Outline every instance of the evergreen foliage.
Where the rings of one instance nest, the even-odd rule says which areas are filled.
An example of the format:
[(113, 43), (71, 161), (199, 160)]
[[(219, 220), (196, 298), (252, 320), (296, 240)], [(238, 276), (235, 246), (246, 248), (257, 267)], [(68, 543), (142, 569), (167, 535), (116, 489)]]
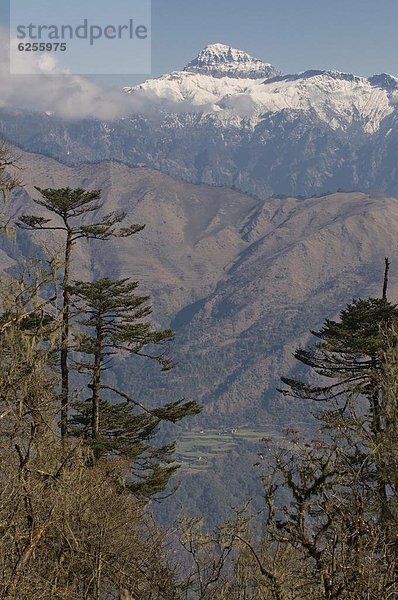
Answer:
[(78, 370), (89, 375), (88, 386), (92, 394), (86, 401), (77, 403), (71, 421), (74, 434), (91, 438), (91, 446), (96, 459), (105, 455), (120, 456), (132, 462), (132, 476), (124, 482), (136, 493), (153, 494), (162, 490), (177, 467), (173, 462), (174, 444), (155, 449), (148, 443), (162, 420), (175, 423), (186, 416), (196, 414), (200, 409), (196, 402), (177, 401), (150, 410), (122, 391), (105, 383), (104, 372), (110, 368), (115, 354), (130, 353), (152, 359), (159, 363), (163, 371), (169, 370), (174, 365), (164, 352), (143, 352), (146, 347), (153, 348), (173, 338), (171, 330), (154, 331), (148, 319), (152, 311), (148, 303), (149, 297), (135, 294), (138, 284), (127, 279), (113, 281), (107, 277), (94, 282), (76, 282), (71, 288), (79, 323), (84, 329), (78, 333), (75, 349), (84, 357), (75, 362)]
[(328, 401), (350, 392), (355, 393), (372, 394), (373, 385), (381, 366), (385, 343), (384, 332), (398, 319), (398, 307), (383, 298), (355, 299), (354, 301), (340, 312), (340, 321), (326, 320), (319, 332), (310, 332), (319, 340), (308, 349), (298, 348), (293, 355), (299, 362), (309, 367), (319, 376), (333, 381), (320, 386), (307, 384), (301, 380), (282, 377), (281, 381), (289, 387), (281, 390), (284, 395), (319, 401)]
[[(285, 396), (322, 401), (317, 435), (309, 440), (292, 430), (280, 444), (269, 441), (262, 457), (265, 501), (261, 526), (252, 534), (258, 515), (248, 515), (249, 502), (211, 533), (204, 532), (201, 519), (183, 519), (172, 549), (183, 548), (184, 554), (177, 554), (178, 575), (166, 561), (164, 534), (147, 514), (148, 499), (164, 491), (177, 466), (173, 461), (174, 443), (156, 448), (153, 438), (163, 420), (173, 424), (200, 411), (196, 402), (177, 401), (149, 406), (110, 383), (107, 374), (124, 355), (153, 360), (165, 372), (174, 366), (165, 349), (174, 334), (168, 329), (156, 331), (151, 322), (149, 296), (138, 294), (138, 283), (129, 279), (70, 282), (72, 247), (80, 239), (107, 239), (115, 235), (123, 237), (141, 231), (142, 225), (120, 228), (125, 215), (112, 212), (87, 224), (86, 217), (101, 208), (100, 191), (39, 189), (43, 198), (35, 202), (58, 218), (57, 222), (38, 215), (23, 215), (19, 226), (29, 230), (49, 229), (62, 232), (66, 238), (61, 307), (57, 302), (58, 281), (54, 270), (37, 272), (26, 279), (0, 281), (0, 597), (4, 600), (391, 600), (398, 596), (398, 306), (387, 301), (388, 262), (387, 258), (382, 298), (356, 299), (341, 311), (339, 321), (327, 320), (315, 336), (317, 341), (307, 349), (299, 348), (294, 356), (321, 381), (315, 384), (283, 377)], [(79, 394), (71, 414), (69, 372), (72, 364), (85, 378), (89, 393), (86, 399)], [(5, 200), (18, 183), (7, 174), (8, 156), (0, 146), (0, 192)], [(57, 428), (60, 380), (62, 389), (60, 432)]]
[[(80, 188), (72, 189), (68, 187), (56, 189), (35, 187), (42, 197), (36, 198), (34, 202), (51, 213), (52, 217), (48, 218), (38, 215), (26, 214), (21, 216), (17, 225), (22, 228), (30, 231), (41, 230), (62, 231), (65, 237), (64, 254), (64, 263), (62, 281), (62, 322), (60, 352), (61, 380), (61, 405), (60, 428), (64, 446), (67, 446), (68, 430), (68, 417), (70, 397), (69, 384), (69, 367), (68, 363), (69, 347), (69, 331), (71, 294), (70, 289), (70, 277), (72, 254), (72, 248), (79, 239), (95, 240), (107, 240), (112, 237), (126, 237), (137, 233), (143, 229), (144, 225), (135, 224), (125, 228), (117, 226), (126, 218), (126, 213), (120, 212), (111, 212), (89, 223), (85, 221), (86, 216), (103, 208), (100, 190), (87, 191)], [(56, 221), (52, 221), (55, 215)]]

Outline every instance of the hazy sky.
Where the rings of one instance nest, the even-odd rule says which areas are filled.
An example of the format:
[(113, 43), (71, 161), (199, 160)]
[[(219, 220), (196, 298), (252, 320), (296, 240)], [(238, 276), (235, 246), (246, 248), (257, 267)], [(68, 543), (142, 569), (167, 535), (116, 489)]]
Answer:
[[(382, 72), (398, 75), (398, 0), (152, 0), (152, 77), (183, 67), (208, 43), (222, 42), (247, 51), (257, 57), (272, 63), (286, 73), (297, 72), (312, 68), (335, 69), (360, 75), (369, 75)], [(121, 76), (104, 78), (103, 82), (118, 87), (137, 83), (149, 76)], [(7, 24), (7, 2), (0, 0), (0, 24)], [(101, 3), (92, 0), (96, 11)], [(115, 10), (118, 0), (113, 0)]]
[(156, 74), (184, 65), (202, 47), (208, 43), (219, 41), (244, 49), (274, 64), (286, 72), (296, 72), (311, 68), (332, 68), (364, 75), (385, 71), (398, 74), (398, 0), (176, 0), (153, 0), (153, 69)]
[[(182, 67), (197, 55), (198, 51), (209, 43), (222, 42), (243, 49), (260, 58), (272, 63), (286, 73), (297, 72), (312, 68), (330, 68), (365, 76), (383, 72), (398, 74), (398, 0), (152, 0), (152, 75), (156, 76)], [(136, 83), (146, 77), (116, 79), (109, 78), (108, 83)]]

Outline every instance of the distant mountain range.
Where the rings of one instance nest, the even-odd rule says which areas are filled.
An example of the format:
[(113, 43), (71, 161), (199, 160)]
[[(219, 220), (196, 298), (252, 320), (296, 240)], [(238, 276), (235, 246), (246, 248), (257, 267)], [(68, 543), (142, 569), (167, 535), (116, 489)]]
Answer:
[[(259, 199), (228, 188), (187, 183), (147, 167), (133, 167), (110, 161), (71, 167), (44, 156), (16, 151), (25, 185), (12, 199), (11, 212), (15, 219), (21, 212), (39, 212), (30, 199), (37, 194), (33, 186), (50, 187), (80, 186), (86, 189), (103, 189), (104, 211), (124, 210), (132, 222), (147, 223), (143, 232), (130, 238), (76, 243), (72, 278), (130, 277), (141, 282), (139, 290), (151, 294), (156, 322), (162, 326), (172, 326), (177, 336), (170, 351), (178, 366), (168, 373), (160, 373), (151, 360), (117, 360), (110, 381), (148, 405), (184, 398), (198, 400), (204, 407), (202, 414), (171, 430), (172, 439), (186, 440), (188, 427), (200, 450), (196, 462), (177, 476), (182, 482), (178, 493), (159, 507), (164, 521), (168, 526), (181, 510), (205, 517), (213, 524), (227, 517), (229, 505), (240, 506), (248, 498), (261, 499), (262, 492), (257, 465), (266, 449), (257, 439), (265, 435), (278, 444), (283, 427), (290, 426), (307, 429), (313, 404), (288, 400), (276, 391), (281, 375), (298, 374), (292, 353), (299, 344), (306, 345), (310, 329), (317, 329), (327, 317), (332, 318), (354, 297), (381, 296), (384, 256), (392, 258), (388, 297), (398, 299), (398, 199), (381, 194), (341, 193), (307, 199), (290, 197)], [(40, 246), (52, 253), (60, 253), (60, 239), (39, 231), (32, 234), (18, 229), (15, 239), (0, 235), (0, 271), (20, 271), (28, 257), (44, 256)], [(254, 432), (257, 437), (237, 442), (223, 452), (217, 445), (202, 456), (202, 429), (225, 440), (221, 433), (233, 430)]]
[(187, 181), (234, 187), (262, 198), (276, 194), (309, 196), (339, 189), (398, 194), (398, 79), (387, 74), (365, 78), (333, 71), (309, 71), (296, 75), (283, 75), (271, 65), (223, 44), (214, 44), (207, 47), (181, 71), (177, 71), (123, 90), (131, 98), (131, 115), (108, 122), (94, 119), (66, 121), (53, 114), (27, 112), (8, 107), (0, 109), (0, 135), (29, 151), (38, 152), (72, 165), (109, 159), (132, 165), (144, 164)]
[[(398, 233), (398, 181), (398, 79), (386, 74), (366, 78), (330, 71), (309, 71), (296, 75), (282, 75), (274, 66), (222, 44), (210, 45), (183, 69), (120, 91), (121, 97), (131, 102), (131, 115), (111, 121), (95, 119), (64, 120), (54, 113), (27, 112), (13, 107), (0, 108), (0, 137), (15, 143), (25, 187), (13, 197), (12, 213), (31, 212), (34, 186), (102, 188), (106, 211), (125, 210), (133, 222), (146, 223), (145, 231), (129, 239), (77, 244), (72, 278), (131, 277), (141, 282), (140, 290), (151, 293), (156, 323), (176, 330), (173, 356), (178, 366), (168, 374), (160, 373), (150, 362), (119, 361), (114, 381), (144, 402), (195, 398), (205, 406), (202, 414), (181, 427), (203, 428), (264, 427), (268, 432), (309, 421), (310, 405), (291, 402), (276, 392), (280, 375), (292, 375), (297, 367), (291, 353), (328, 317), (333, 318), (352, 298), (381, 294), (384, 256), (392, 258), (389, 292), (392, 301), (398, 298), (397, 240)], [(243, 481), (252, 470), (253, 449), (239, 447), (185, 482), (185, 503), (197, 488), (199, 514), (217, 515), (230, 491), (237, 493), (236, 504), (262, 491), (245, 489)], [(15, 240), (0, 235), (0, 270), (13, 270), (29, 256), (39, 256), (42, 242), (51, 253), (60, 249), (59, 240), (39, 232), (31, 235), (18, 229)]]
[[(176, 333), (173, 354), (179, 366), (169, 373), (162, 374), (149, 362), (122, 363), (117, 374), (118, 380), (142, 399), (170, 400), (179, 397), (196, 398), (206, 406), (200, 419), (202, 424), (239, 426), (252, 423), (277, 424), (308, 417), (309, 406), (287, 402), (276, 390), (281, 375), (291, 374), (296, 365), (292, 357), (294, 348), (308, 339), (310, 329), (317, 328), (325, 318), (334, 316), (354, 297), (381, 294), (384, 256), (390, 256), (392, 263), (389, 292), (391, 299), (398, 299), (398, 275), (396, 249), (398, 236), (398, 198), (361, 193), (337, 194), (304, 200), (293, 198), (260, 200), (229, 189), (189, 184), (145, 167), (131, 168), (119, 163), (108, 162), (71, 168), (43, 156), (22, 153), (19, 159), (26, 187), (15, 196), (12, 209), (14, 215), (32, 210), (30, 197), (36, 193), (32, 185), (44, 187), (81, 186), (88, 189), (102, 188), (106, 211), (125, 210), (132, 222), (147, 223), (142, 233), (124, 240), (81, 242), (77, 245), (72, 278), (131, 276), (141, 282), (141, 290), (151, 293), (157, 322), (164, 326), (172, 325)], [(40, 232), (31, 234), (18, 230), (16, 242), (0, 235), (0, 260), (2, 269), (11, 268), (24, 257), (39, 254), (38, 246), (44, 242), (51, 251), (57, 251), (60, 241)]]

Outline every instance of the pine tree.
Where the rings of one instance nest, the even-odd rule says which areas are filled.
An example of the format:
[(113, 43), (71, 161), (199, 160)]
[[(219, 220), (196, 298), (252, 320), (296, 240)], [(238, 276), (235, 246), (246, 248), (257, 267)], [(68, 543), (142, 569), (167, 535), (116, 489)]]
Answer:
[[(281, 378), (287, 387), (280, 391), (286, 396), (303, 399), (309, 399), (324, 403), (325, 409), (321, 415), (324, 425), (332, 433), (337, 430), (344, 429), (357, 432), (358, 436), (366, 434), (368, 447), (376, 448), (382, 444), (391, 424), (385, 415), (385, 395), (383, 385), (383, 376), (386, 366), (386, 353), (391, 342), (391, 333), (398, 322), (398, 306), (389, 302), (386, 297), (389, 263), (387, 258), (382, 298), (356, 299), (340, 312), (340, 321), (327, 320), (319, 332), (311, 332), (320, 340), (307, 349), (299, 348), (294, 354), (296, 359), (311, 369), (321, 380), (319, 385), (310, 384), (299, 379)], [(363, 470), (368, 470), (368, 480), (377, 486), (381, 513), (387, 518), (390, 512), (388, 499), (391, 487), (385, 470), (375, 466), (373, 460), (369, 460), (364, 444), (355, 448), (350, 459), (354, 469), (363, 464)]]
[(367, 299), (356, 299), (340, 312), (340, 321), (326, 320), (320, 331), (312, 333), (319, 341), (307, 349), (298, 348), (293, 355), (301, 363), (309, 367), (325, 381), (325, 385), (315, 385), (306, 383), (301, 380), (283, 377), (281, 379), (288, 387), (281, 390), (284, 395), (324, 402), (335, 400), (347, 394), (361, 394), (368, 400), (372, 433), (380, 433), (380, 418), (379, 375), (382, 366), (385, 347), (385, 332), (398, 318), (398, 306), (390, 303), (386, 298), (369, 298)]
[(174, 576), (165, 559), (166, 543), (163, 532), (156, 526), (144, 503), (120, 485), (120, 470), (118, 462), (112, 459), (90, 464), (91, 452), (82, 439), (73, 440), (65, 455), (55, 426), (58, 412), (58, 368), (54, 370), (53, 353), (59, 346), (59, 323), (43, 318), (42, 303), (36, 301), (36, 295), (44, 296), (48, 281), (44, 272), (34, 284), (9, 280), (0, 282), (0, 481), (0, 599), (7, 600), (57, 599), (72, 600), (131, 598), (162, 600), (174, 598)]
[[(286, 392), (297, 397), (323, 401), (323, 410), (317, 414), (320, 426), (315, 438), (309, 439), (290, 428), (286, 442), (270, 449), (264, 478), (267, 520), (263, 559), (267, 561), (274, 551), (273, 571), (282, 587), (289, 578), (297, 588), (306, 591), (296, 597), (355, 599), (370, 598), (385, 600), (397, 597), (398, 567), (398, 458), (397, 447), (398, 403), (398, 352), (397, 307), (388, 303), (384, 293), (382, 299), (357, 300), (341, 311), (341, 322), (327, 321), (318, 335), (321, 340), (305, 354), (305, 362), (318, 374), (330, 380), (329, 386), (312, 386), (296, 380), (283, 379), (291, 386)], [(282, 549), (296, 556), (286, 572), (278, 572), (279, 554)]]
[(139, 283), (124, 279), (113, 281), (107, 277), (94, 282), (76, 282), (71, 288), (79, 322), (85, 331), (78, 334), (76, 348), (84, 357), (76, 363), (78, 370), (89, 375), (88, 387), (92, 394), (87, 400), (78, 404), (72, 419), (72, 426), (76, 435), (83, 433), (89, 439), (95, 459), (108, 454), (122, 457), (134, 465), (134, 473), (141, 472), (141, 476), (129, 481), (129, 485), (135, 492), (150, 495), (164, 488), (176, 466), (170, 464), (175, 445), (168, 445), (158, 449), (153, 448), (148, 442), (162, 421), (176, 422), (188, 415), (196, 414), (199, 410), (197, 403), (178, 401), (151, 410), (122, 391), (105, 383), (104, 372), (110, 368), (114, 354), (131, 354), (152, 359), (160, 364), (164, 372), (174, 366), (164, 351), (156, 351), (157, 347), (173, 338), (172, 330), (154, 331), (148, 318), (153, 310), (148, 303), (150, 297), (135, 294)]
[(61, 435), (64, 445), (67, 441), (68, 431), (69, 383), (69, 368), (68, 364), (70, 308), (71, 299), (70, 284), (70, 276), (73, 245), (80, 239), (87, 239), (106, 240), (112, 237), (126, 237), (134, 234), (142, 230), (144, 226), (135, 224), (125, 228), (116, 228), (126, 217), (125, 213), (111, 212), (88, 224), (83, 220), (87, 215), (99, 211), (103, 205), (100, 199), (102, 193), (98, 190), (87, 191), (80, 188), (74, 189), (68, 188), (53, 189), (49, 188), (45, 189), (37, 187), (35, 188), (41, 195), (42, 199), (34, 199), (35, 203), (50, 212), (56, 219), (35, 215), (24, 214), (17, 223), (20, 227), (31, 231), (40, 230), (62, 231), (65, 237), (64, 252), (64, 263), (62, 281), (62, 287), (63, 299), (61, 308), (62, 318), (60, 353), (61, 375), (61, 412), (60, 425)]

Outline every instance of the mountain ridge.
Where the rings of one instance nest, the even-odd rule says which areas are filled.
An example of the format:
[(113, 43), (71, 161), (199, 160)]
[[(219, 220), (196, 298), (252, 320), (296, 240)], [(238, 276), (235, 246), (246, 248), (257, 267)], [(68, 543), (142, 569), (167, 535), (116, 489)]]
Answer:
[[(88, 279), (94, 276), (131, 277), (140, 281), (142, 291), (151, 293), (157, 323), (167, 327), (172, 321), (177, 330), (173, 354), (178, 366), (165, 377), (150, 365), (122, 363), (120, 377), (126, 377), (126, 385), (134, 381), (134, 393), (143, 399), (190, 397), (200, 400), (205, 406), (202, 423), (231, 424), (265, 422), (275, 424), (296, 418), (307, 411), (304, 404), (290, 405), (276, 393), (279, 375), (289, 375), (295, 367), (292, 352), (299, 343), (305, 344), (311, 329), (316, 329), (326, 317), (331, 318), (354, 297), (381, 294), (384, 256), (389, 256), (393, 265), (397, 259), (395, 248), (398, 235), (398, 198), (360, 192), (336, 193), (325, 197), (298, 199), (292, 197), (259, 200), (228, 189), (188, 184), (147, 168), (131, 168), (122, 164), (108, 162), (71, 168), (48, 158), (22, 153), (20, 161), (26, 185), (13, 199), (12, 213), (32, 212), (31, 196), (36, 193), (33, 186), (48, 187), (82, 186), (88, 189), (102, 188), (106, 210), (127, 210), (129, 220), (148, 224), (143, 232), (128, 239), (77, 245), (73, 277)], [(6, 239), (0, 240), (4, 264), (10, 267), (18, 258), (17, 251), (32, 253), (27, 244), (46, 243), (47, 247), (57, 248), (56, 240), (43, 233), (18, 232), (17, 248)], [(392, 267), (389, 290), (390, 298), (398, 298), (398, 276)]]
[[(398, 194), (398, 170), (395, 163), (398, 150), (398, 79), (385, 73), (366, 78), (329, 70), (312, 70), (294, 75), (278, 75), (271, 77), (244, 77), (235, 70), (243, 66), (246, 75), (257, 61), (245, 52), (216, 44), (201, 52), (190, 67), (148, 80), (136, 87), (127, 87), (120, 94), (131, 108), (129, 116), (109, 121), (99, 119), (65, 120), (53, 113), (41, 114), (4, 107), (0, 109), (0, 136), (26, 150), (45, 154), (71, 165), (110, 159), (132, 165), (143, 164), (186, 181), (234, 188), (261, 198), (273, 195), (309, 196), (339, 189), (361, 189), (365, 191)], [(222, 77), (200, 70), (204, 69), (226, 67)], [(229, 73), (232, 64), (235, 71)]]
[(282, 73), (270, 64), (253, 57), (246, 52), (221, 43), (215, 43), (206, 46), (198, 55), (198, 56), (187, 64), (183, 70), (189, 72), (210, 75), (214, 77), (227, 77), (257, 79), (274, 77)]
[(365, 133), (377, 133), (383, 119), (392, 113), (398, 100), (398, 86), (392, 85), (392, 76), (375, 76), (369, 79), (335, 71), (321, 70), (311, 70), (295, 75), (280, 75), (269, 77), (256, 77), (250, 78), (226, 76), (214, 76), (208, 72), (191, 71), (184, 69), (155, 79), (151, 79), (135, 87), (130, 88), (126, 87), (123, 91), (142, 101), (145, 98), (159, 106), (164, 103), (165, 112), (214, 114), (216, 120), (220, 121), (220, 125), (231, 126), (235, 118), (235, 127), (247, 126), (253, 130), (263, 121), (265, 115), (277, 114), (286, 111), (294, 111), (313, 112), (317, 118), (335, 130), (345, 130), (356, 121)]

